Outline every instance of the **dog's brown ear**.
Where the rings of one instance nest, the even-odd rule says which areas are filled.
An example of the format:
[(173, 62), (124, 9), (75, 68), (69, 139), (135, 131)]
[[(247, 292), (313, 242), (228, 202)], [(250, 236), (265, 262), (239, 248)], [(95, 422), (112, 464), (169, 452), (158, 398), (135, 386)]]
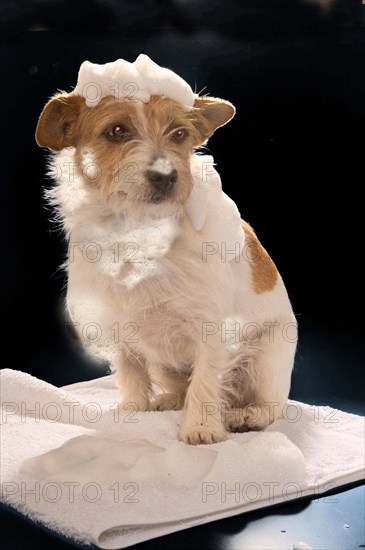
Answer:
[(234, 117), (236, 110), (234, 106), (230, 102), (214, 97), (199, 97), (195, 99), (194, 108), (192, 111), (193, 122), (199, 134), (199, 143), (194, 144), (196, 146), (206, 142), (216, 129), (224, 125)]
[(65, 94), (59, 94), (51, 99), (44, 108), (40, 116), (37, 127), (35, 136), (37, 144), (41, 147), (46, 147), (55, 151), (59, 151), (66, 147), (75, 145), (76, 136), (75, 127), (80, 111), (82, 104), (85, 102), (81, 96)]

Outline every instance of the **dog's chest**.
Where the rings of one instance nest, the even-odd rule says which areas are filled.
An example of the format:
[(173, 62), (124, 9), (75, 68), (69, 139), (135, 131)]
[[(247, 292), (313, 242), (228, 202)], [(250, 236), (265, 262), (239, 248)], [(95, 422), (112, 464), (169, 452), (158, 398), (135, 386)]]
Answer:
[(129, 289), (120, 286), (114, 290), (119, 293), (115, 303), (119, 303), (119, 312), (123, 319), (134, 324), (137, 341), (134, 346), (147, 356), (165, 364), (184, 365), (194, 356), (197, 346), (202, 339), (202, 326), (208, 321), (216, 321), (221, 318), (222, 302), (222, 295), (220, 283), (219, 270), (227, 270), (228, 266), (223, 266), (220, 261), (215, 271), (211, 265), (202, 262), (200, 248), (195, 250), (188, 246), (185, 240), (178, 240), (168, 255), (160, 260), (161, 271), (159, 276), (147, 278), (133, 288)]
[[(75, 248), (73, 262), (69, 261), (68, 276), (68, 291), (67, 304), (72, 319), (82, 327), (89, 327), (90, 321), (100, 328), (101, 339), (98, 343), (100, 352), (104, 341), (113, 348), (125, 345), (143, 354), (153, 361), (174, 365), (183, 365), (189, 362), (194, 355), (197, 346), (202, 340), (202, 328), (205, 323), (219, 323), (231, 312), (234, 305), (230, 294), (221, 292), (225, 285), (233, 289), (232, 266), (227, 262), (223, 262), (216, 256), (204, 262), (202, 258), (202, 243), (197, 242), (197, 238), (187, 238), (187, 231), (183, 231), (183, 236), (176, 239), (168, 252), (156, 260), (153, 265), (157, 270), (150, 275), (133, 262), (117, 270), (111, 254), (107, 257), (113, 270), (106, 263), (86, 261), (80, 251)], [(134, 280), (129, 275), (135, 273), (145, 275), (134, 284), (124, 284)], [(103, 251), (111, 248), (105, 245)]]

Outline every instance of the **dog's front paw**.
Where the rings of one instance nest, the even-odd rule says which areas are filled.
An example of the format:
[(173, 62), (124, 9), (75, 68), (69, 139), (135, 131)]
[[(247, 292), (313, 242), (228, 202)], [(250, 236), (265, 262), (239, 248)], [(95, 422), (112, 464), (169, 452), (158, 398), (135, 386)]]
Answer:
[(178, 394), (168, 393), (158, 395), (151, 403), (151, 407), (150, 410), (158, 411), (175, 410), (180, 410), (183, 408), (184, 398), (182, 395)]
[(245, 421), (245, 425), (251, 430), (263, 430), (268, 426), (274, 421), (274, 417), (273, 413), (269, 407), (264, 405), (260, 405), (250, 404), (244, 408)]
[(223, 425), (219, 424), (210, 425), (207, 423), (197, 423), (191, 424), (183, 423), (178, 434), (178, 439), (188, 444), (192, 445), (211, 444), (220, 442), (226, 439), (227, 435)]
[(117, 405), (118, 410), (122, 412), (142, 412), (150, 410), (150, 403), (148, 399), (141, 397), (131, 397), (124, 399), (120, 402)]
[(226, 424), (227, 429), (233, 432), (237, 431), (258, 430), (263, 430), (275, 420), (274, 416), (270, 408), (264, 405), (257, 405), (252, 403), (241, 409), (233, 409), (227, 413)]

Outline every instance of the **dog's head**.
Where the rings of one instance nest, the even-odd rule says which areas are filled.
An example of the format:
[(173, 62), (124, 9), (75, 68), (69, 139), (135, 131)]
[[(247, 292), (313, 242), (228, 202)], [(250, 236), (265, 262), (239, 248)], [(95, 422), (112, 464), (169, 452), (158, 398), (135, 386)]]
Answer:
[(83, 178), (86, 185), (100, 189), (102, 195), (108, 203), (112, 202), (117, 208), (122, 202), (152, 204), (169, 203), (184, 204), (190, 194), (193, 184), (190, 169), (190, 162), (192, 151), (206, 142), (217, 128), (227, 123), (235, 115), (235, 108), (231, 103), (217, 98), (207, 97), (197, 97), (193, 108), (187, 112), (177, 101), (164, 97), (153, 95), (148, 103), (125, 98), (119, 100), (111, 96), (104, 97), (96, 107), (86, 107), (84, 96), (62, 93), (52, 98), (45, 107), (38, 122), (36, 140), (39, 146), (59, 151), (67, 147), (75, 147), (75, 168)]

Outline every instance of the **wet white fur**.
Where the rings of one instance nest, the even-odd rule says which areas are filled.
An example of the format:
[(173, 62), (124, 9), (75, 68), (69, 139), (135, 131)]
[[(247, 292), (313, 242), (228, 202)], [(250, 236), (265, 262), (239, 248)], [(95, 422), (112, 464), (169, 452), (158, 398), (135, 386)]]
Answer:
[(172, 173), (173, 167), (170, 161), (167, 159), (163, 157), (158, 157), (151, 166), (151, 170), (154, 170), (161, 173), (163, 175), (168, 175)]

